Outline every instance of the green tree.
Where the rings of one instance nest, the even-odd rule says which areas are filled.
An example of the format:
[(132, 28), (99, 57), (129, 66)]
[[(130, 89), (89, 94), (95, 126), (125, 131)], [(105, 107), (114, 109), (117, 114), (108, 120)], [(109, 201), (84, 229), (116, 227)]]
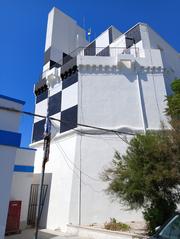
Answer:
[(166, 109), (168, 115), (171, 116), (172, 121), (173, 120), (180, 120), (180, 79), (176, 79), (178, 80), (174, 80), (171, 85), (172, 91), (173, 89), (174, 94), (171, 94), (173, 95), (167, 97), (168, 102), (168, 106), (167, 111)]
[(180, 103), (179, 96), (180, 80), (173, 82), (172, 87), (175, 95), (168, 97), (168, 105), (167, 114), (171, 115), (172, 130), (167, 130), (163, 129), (158, 132), (148, 132), (143, 135), (137, 134), (130, 142), (125, 155), (121, 155), (116, 151), (111, 167), (105, 170), (102, 175), (103, 180), (108, 182), (107, 192), (112, 195), (131, 209), (143, 209), (144, 218), (147, 223), (149, 234), (154, 233), (155, 227), (162, 224), (173, 214), (176, 209), (176, 205), (180, 202), (180, 154), (179, 125)]

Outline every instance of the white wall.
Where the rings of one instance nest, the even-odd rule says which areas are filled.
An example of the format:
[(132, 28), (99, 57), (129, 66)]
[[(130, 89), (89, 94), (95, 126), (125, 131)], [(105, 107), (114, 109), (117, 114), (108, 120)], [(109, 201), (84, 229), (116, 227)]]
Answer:
[[(32, 173), (20, 172), (25, 166), (33, 166), (34, 162), (34, 150), (29, 149), (20, 147), (20, 136), (22, 136), (18, 133), (20, 122), (20, 113), (16, 113), (7, 111), (0, 110), (0, 128), (1, 132), (0, 139), (0, 193), (1, 204), (0, 211), (0, 233), (4, 233), (3, 230), (5, 229), (9, 203), (10, 200), (18, 200), (22, 201), (22, 204), (20, 220), (23, 225), (22, 226), (26, 226), (27, 214), (28, 208), (30, 187), (32, 180)], [(22, 107), (25, 102), (5, 96), (0, 96), (0, 105), (3, 106), (16, 109), (18, 110), (22, 110)], [(19, 171), (14, 167), (17, 166), (22, 169)], [(0, 234), (0, 238), (4, 238), (1, 236)]]
[[(56, 143), (53, 139), (51, 143), (50, 154), (49, 160), (46, 165), (46, 174), (52, 174), (51, 185), (49, 185), (50, 191), (48, 208), (46, 224), (47, 228), (51, 229), (55, 229), (60, 228), (65, 231), (66, 227), (66, 224), (69, 223), (69, 215), (71, 195), (72, 186), (73, 168), (73, 164), (75, 159), (76, 143), (76, 136), (72, 134), (68, 134), (65, 138), (56, 138)], [(43, 155), (42, 144), (33, 144), (33, 147), (37, 147), (37, 151), (35, 157), (35, 175), (41, 173), (41, 168)]]
[(155, 32), (152, 28), (148, 27), (148, 31), (150, 40), (151, 47), (156, 49), (160, 49), (161, 54), (163, 63), (165, 68), (167, 68), (167, 70), (165, 73), (165, 81), (167, 92), (169, 95), (172, 92), (170, 86), (171, 82), (176, 78), (180, 78), (180, 60), (179, 53), (171, 46), (159, 35)]
[[(109, 217), (114, 217), (125, 222), (142, 220), (142, 216), (141, 212), (129, 211), (127, 212), (124, 207), (116, 202), (112, 203), (110, 198), (102, 191), (108, 186), (99, 179), (99, 175), (107, 165), (111, 162), (115, 150), (119, 150), (123, 154), (128, 146), (116, 136), (112, 135), (83, 136), (82, 139), (70, 133), (65, 133), (59, 138), (55, 138), (56, 143), (52, 142), (51, 147), (50, 159), (46, 168), (46, 173), (52, 173), (52, 177), (50, 189), (46, 227), (52, 229), (60, 228), (64, 230), (67, 223), (79, 224), (79, 201), (80, 191), (80, 157), (82, 162), (82, 170), (86, 174), (82, 174), (81, 209), (81, 224), (103, 223), (109, 219)], [(87, 56), (83, 57), (78, 57), (79, 71), (78, 84), (78, 122), (105, 128), (140, 130), (144, 130), (143, 120), (144, 114), (146, 117), (146, 128), (151, 129), (160, 129), (161, 119), (166, 120), (162, 114), (164, 109), (164, 98), (165, 92), (164, 80), (162, 72), (154, 74), (143, 69), (141, 74), (137, 74), (137, 66), (133, 63), (133, 58), (129, 56), (129, 61), (132, 61), (131, 67), (129, 68), (122, 64), (117, 66), (117, 61), (116, 57), (94, 57)], [(42, 143), (35, 143), (33, 147), (38, 147), (35, 162), (35, 173), (40, 173), (41, 167), (41, 160), (43, 156)], [(138, 65), (145, 67), (149, 65), (145, 58), (139, 58), (135, 60)], [(162, 62), (159, 58), (158, 50), (152, 54), (156, 55), (156, 64), (162, 67)], [(66, 105), (72, 100), (67, 98)], [(77, 91), (75, 87), (71, 94)], [(139, 90), (138, 80), (141, 82)], [(64, 150), (59, 149), (57, 144)]]
[(98, 54), (101, 50), (102, 52), (103, 48), (107, 47), (109, 44), (109, 33), (108, 28), (106, 31), (102, 33), (99, 37), (96, 38), (96, 54)]
[[(33, 177), (33, 173), (31, 172), (14, 172), (13, 175), (11, 189), (10, 200), (18, 200), (22, 201), (21, 210), (20, 222), (21, 224), (21, 229), (25, 228), (27, 225), (27, 219), (29, 202), (30, 190), (32, 182)], [(17, 148), (16, 154), (15, 165), (28, 166), (32, 166), (34, 165), (34, 161), (35, 151), (30, 149), (23, 149), (19, 148), (18, 150)]]
[[(142, 216), (141, 212), (131, 211), (125, 211), (126, 208), (120, 204), (116, 201), (112, 201), (112, 198), (107, 195), (104, 191), (107, 187), (107, 183), (102, 182), (100, 178), (104, 168), (108, 167), (113, 159), (114, 153), (117, 150), (124, 154), (127, 146), (118, 136), (111, 134), (105, 134), (101, 135), (88, 135), (78, 136), (76, 148), (76, 152), (75, 163), (78, 167), (81, 158), (81, 169), (82, 173), (81, 188), (82, 186), (81, 195), (81, 225), (89, 225), (93, 223), (98, 223), (102, 224), (107, 221), (108, 221), (110, 217), (114, 217), (121, 221), (128, 222), (135, 220), (140, 221), (142, 220)], [(79, 210), (79, 185), (80, 179), (74, 174), (73, 180), (71, 196), (71, 207), (69, 219), (69, 223), (76, 225), (78, 224)], [(78, 174), (79, 170), (76, 170)]]
[[(51, 150), (50, 158), (46, 166), (46, 174), (52, 174), (52, 178), (49, 184), (50, 192), (48, 196), (49, 200), (48, 209), (45, 205), (44, 214), (47, 218), (43, 218), (44, 223), (40, 224), (50, 229), (60, 229), (65, 232), (67, 223), (70, 223), (77, 225), (79, 222), (79, 216), (80, 208), (79, 204), (80, 192), (80, 158), (81, 160), (82, 171), (81, 192), (81, 223), (86, 225), (97, 222), (98, 223), (103, 223), (113, 217), (125, 222), (130, 222), (131, 220), (142, 221), (142, 216), (141, 212), (131, 211), (126, 211), (124, 207), (117, 202), (112, 202), (111, 200), (103, 191), (107, 186), (107, 184), (102, 182), (99, 177), (105, 167), (109, 165), (113, 157), (115, 150), (119, 150), (124, 153), (127, 145), (115, 135), (87, 136), (76, 136), (76, 133), (73, 132), (60, 139), (58, 135), (52, 142), (50, 152)], [(38, 149), (36, 153), (35, 166), (35, 173), (33, 183), (38, 182), (37, 175), (41, 169), (42, 149), (40, 144), (37, 144)]]
[(3, 239), (4, 237), (5, 230), (6, 224), (7, 215), (9, 204), (10, 192), (12, 180), (16, 152), (16, 148), (14, 147), (12, 147), (0, 145), (0, 190), (0, 200), (1, 204), (0, 209), (0, 238)]
[[(77, 56), (78, 74), (78, 85), (77, 83), (67, 89), (66, 98), (62, 99), (63, 109), (66, 109), (73, 101), (75, 105), (78, 99), (78, 123), (113, 129), (122, 129), (126, 132), (128, 128), (135, 131), (154, 130), (160, 130), (162, 121), (168, 126), (167, 120), (164, 111), (166, 106), (165, 97), (167, 93), (166, 78), (164, 75), (164, 68), (171, 66), (170, 60), (175, 62), (175, 73), (179, 74), (179, 65), (175, 51), (171, 49), (144, 24), (140, 24), (142, 40), (136, 46), (140, 49), (138, 57), (134, 54), (122, 54), (125, 47), (125, 35), (120, 36), (115, 42), (110, 45), (112, 54), (111, 57), (90, 56)], [(58, 134), (51, 143), (50, 158), (46, 168), (46, 174), (52, 174), (52, 178), (50, 183), (49, 202), (46, 206), (46, 210), (47, 218), (46, 222), (47, 228), (54, 229), (60, 228), (65, 231), (67, 223), (78, 224), (81, 217), (81, 224), (103, 223), (111, 217), (114, 217), (123, 222), (143, 220), (141, 212), (130, 211), (126, 211), (124, 207), (117, 202), (112, 202), (108, 196), (102, 191), (108, 186), (98, 178), (105, 166), (106, 168), (112, 160), (115, 150), (118, 150), (121, 154), (125, 153), (127, 146), (120, 138), (113, 134), (83, 135), (81, 139), (73, 130), (60, 135)], [(73, 34), (68, 32), (66, 28), (73, 26), (74, 21), (55, 9), (49, 14), (53, 14), (52, 35), (46, 43), (46, 49), (51, 45), (58, 48), (60, 43), (63, 48), (69, 50), (69, 45), (74, 46), (77, 42)], [(43, 155), (42, 142), (31, 144), (38, 149), (36, 153), (35, 162), (35, 173), (40, 174)], [(108, 36), (106, 31), (100, 36), (101, 40), (96, 39), (97, 46), (106, 45)], [(164, 58), (170, 62), (165, 62), (160, 49), (156, 44), (162, 45), (170, 51)], [(71, 40), (66, 42), (60, 40), (62, 30)], [(80, 164), (82, 172), (82, 180), (80, 185)], [(78, 91), (78, 98), (69, 97), (70, 95), (74, 96)]]
[[(48, 102), (47, 104), (47, 99), (44, 99), (44, 100), (40, 102), (37, 104), (36, 103), (35, 110), (35, 114), (40, 114), (38, 115), (46, 116), (47, 114), (47, 106)], [(38, 117), (34, 117), (34, 123), (35, 123), (39, 121), (43, 119), (39, 117)]]
[(123, 34), (118, 38), (114, 41), (114, 42), (110, 44), (110, 52), (111, 56), (117, 56), (117, 54), (121, 54), (125, 49), (126, 48), (126, 44), (125, 35)]
[(20, 224), (20, 228), (23, 229), (27, 226), (27, 221), (28, 209), (29, 203), (30, 189), (32, 182), (32, 173), (18, 172), (14, 172), (13, 176), (12, 181), (11, 191), (10, 200), (15, 200), (22, 201), (21, 208)]
[[(161, 57), (163, 63), (163, 67), (166, 69), (164, 73), (164, 77), (167, 95), (172, 93), (170, 85), (172, 81), (176, 78), (180, 78), (180, 58), (178, 52), (167, 42), (157, 33), (150, 27), (149, 26), (145, 24), (141, 24), (141, 33), (143, 40), (143, 45), (145, 49), (148, 49), (148, 54), (149, 52), (151, 54), (154, 49), (158, 49), (160, 51)], [(149, 56), (150, 57), (151, 57), (151, 64), (156, 64), (156, 58), (155, 56), (153, 57)], [(147, 53), (145, 57), (149, 57)]]
[(63, 111), (69, 108), (78, 104), (78, 83), (76, 83), (72, 85), (63, 90), (62, 98), (61, 111)]
[(111, 26), (112, 30), (113, 39), (116, 39), (121, 35), (123, 34), (118, 30), (120, 29), (115, 28), (117, 27)]
[[(47, 218), (49, 203), (49, 199), (50, 195), (51, 185), (52, 173), (45, 173), (44, 178), (44, 186), (45, 184), (47, 186), (47, 190), (45, 199), (42, 213), (40, 223), (40, 228), (47, 228)], [(39, 184), (40, 186), (41, 176), (43, 176), (39, 173), (35, 174), (33, 174), (33, 179), (32, 184)]]
[(135, 127), (140, 129), (142, 127), (141, 122), (141, 115), (140, 111), (139, 102), (138, 90), (136, 80), (136, 74), (132, 70), (121, 69), (115, 73), (116, 70), (100, 72), (99, 73), (97, 68), (95, 73), (87, 70), (87, 72), (79, 75), (79, 92), (78, 115), (78, 122), (82, 122), (86, 124), (109, 128), (129, 127)]
[[(18, 131), (20, 120), (20, 114), (6, 111), (0, 109), (0, 128), (1, 132), (0, 139), (0, 200), (1, 204), (0, 209), (0, 238), (3, 239), (6, 226), (6, 222), (9, 204), (10, 196), (11, 185), (12, 181), (14, 166), (16, 155), (17, 148), (20, 142), (20, 134), (14, 134)], [(13, 99), (9, 97), (0, 95), (0, 106), (17, 109), (17, 110), (21, 110), (24, 102), (19, 100)]]
[[(19, 128), (20, 120), (20, 113), (16, 113), (8, 111), (0, 110), (0, 130), (10, 131), (13, 132), (17, 132)], [(4, 99), (0, 97), (0, 106), (12, 108), (19, 110), (22, 110), (22, 105), (16, 102), (5, 99)]]
[(142, 92), (143, 96), (143, 106), (146, 117), (147, 129), (152, 130), (159, 130), (161, 127), (161, 123), (163, 122), (165, 126), (169, 127), (168, 126), (168, 120), (165, 114), (165, 109), (167, 105), (166, 100), (165, 102), (166, 96), (166, 92), (163, 73), (159, 73), (149, 74), (139, 73), (139, 77), (141, 81)]
[[(147, 58), (132, 58), (130, 55), (123, 59), (124, 55), (117, 56), (119, 60), (122, 64), (117, 65), (116, 57), (81, 57), (78, 58), (79, 70), (79, 77), (78, 84), (79, 88), (78, 113), (78, 122), (86, 124), (109, 128), (122, 128), (127, 127), (132, 129), (143, 130), (143, 122), (142, 117), (144, 117), (144, 121), (146, 121), (146, 128), (151, 129), (160, 129), (162, 120), (167, 125), (167, 120), (164, 111), (166, 107), (165, 96), (166, 98), (166, 91), (163, 72), (163, 66), (159, 50), (152, 50), (151, 54), (156, 60), (152, 66), (148, 56)], [(124, 60), (129, 63), (129, 68), (123, 64)]]
[(56, 8), (53, 8), (50, 12), (48, 18), (47, 30), (46, 37), (46, 41), (45, 50), (46, 50), (50, 47), (52, 47), (51, 54), (51, 59), (57, 62), (61, 60), (62, 56), (62, 52), (69, 53), (78, 48), (78, 47), (82, 47), (86, 45), (87, 44), (86, 39), (85, 32), (81, 27), (77, 25), (76, 21), (62, 12)]

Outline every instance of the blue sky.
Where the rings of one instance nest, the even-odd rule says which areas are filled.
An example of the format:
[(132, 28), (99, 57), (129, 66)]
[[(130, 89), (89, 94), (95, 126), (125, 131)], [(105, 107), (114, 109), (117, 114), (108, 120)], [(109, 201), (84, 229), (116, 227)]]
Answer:
[[(138, 22), (144, 22), (149, 24), (153, 28), (173, 46), (176, 50), (180, 52), (180, 20), (179, 16), (180, 0), (110, 0), (93, 0), (89, 1), (81, 0), (0, 0), (0, 44), (1, 48), (0, 67), (0, 93), (9, 96), (24, 100), (26, 104), (23, 109), (29, 111), (34, 111), (34, 103), (33, 86), (36, 82), (41, 74), (43, 62), (43, 56), (45, 41), (47, 18), (48, 12), (55, 6), (74, 18), (82, 27), (83, 23), (83, 16), (86, 20), (86, 28), (92, 27), (92, 37), (97, 36), (103, 31), (111, 25), (116, 26), (119, 30), (123, 32)], [(26, 146), (30, 143), (32, 123), (32, 118), (28, 116), (23, 116), (21, 121), (22, 145)]]

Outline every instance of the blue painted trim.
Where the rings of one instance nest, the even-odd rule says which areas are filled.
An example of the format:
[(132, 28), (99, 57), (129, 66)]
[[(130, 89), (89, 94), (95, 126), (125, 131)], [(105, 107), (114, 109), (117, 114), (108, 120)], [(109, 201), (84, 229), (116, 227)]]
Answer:
[(37, 149), (25, 147), (19, 147), (19, 149), (29, 150), (33, 151), (37, 151)]
[(19, 147), (21, 142), (21, 134), (19, 133), (12, 132), (8, 131), (0, 130), (0, 145), (4, 145), (11, 146)]
[(26, 102), (18, 99), (17, 99), (9, 97), (4, 95), (0, 95), (0, 98), (5, 99), (11, 101), (13, 101), (22, 105), (26, 104), (24, 103)]
[(15, 165), (14, 168), (14, 172), (22, 172), (33, 173), (34, 171), (34, 166), (30, 166), (20, 165)]

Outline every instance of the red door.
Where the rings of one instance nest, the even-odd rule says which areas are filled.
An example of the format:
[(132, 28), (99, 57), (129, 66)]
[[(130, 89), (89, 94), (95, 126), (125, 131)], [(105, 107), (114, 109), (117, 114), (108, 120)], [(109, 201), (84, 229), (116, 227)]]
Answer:
[(6, 228), (6, 234), (17, 233), (21, 232), (20, 231), (20, 221), (21, 205), (21, 201), (10, 201), (9, 203), (9, 207), (7, 219)]

